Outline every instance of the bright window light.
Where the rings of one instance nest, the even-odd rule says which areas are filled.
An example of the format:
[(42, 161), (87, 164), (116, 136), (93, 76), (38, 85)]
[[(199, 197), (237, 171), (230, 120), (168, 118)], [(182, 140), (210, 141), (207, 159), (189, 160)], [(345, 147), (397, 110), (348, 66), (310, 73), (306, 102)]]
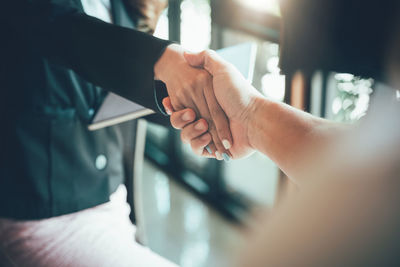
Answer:
[(159, 19), (158, 23), (155, 30), (154, 36), (155, 36), (162, 39), (168, 40), (169, 38), (169, 24), (168, 13), (168, 9), (166, 9), (162, 14)]
[(210, 44), (211, 40), (211, 10), (210, 6), (209, 1), (203, 0), (184, 0), (181, 5), (182, 14), (181, 15), (182, 22), (181, 27), (181, 43), (183, 47), (191, 51), (195, 52), (199, 52), (208, 48)]
[(238, 2), (242, 5), (249, 8), (263, 12), (267, 12), (272, 13), (278, 15), (280, 14), (279, 5), (278, 0), (235, 0)]

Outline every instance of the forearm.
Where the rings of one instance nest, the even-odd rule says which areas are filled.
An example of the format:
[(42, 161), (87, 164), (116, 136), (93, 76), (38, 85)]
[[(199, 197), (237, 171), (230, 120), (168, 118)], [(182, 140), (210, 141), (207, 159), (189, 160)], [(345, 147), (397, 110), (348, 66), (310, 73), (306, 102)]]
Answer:
[(58, 3), (50, 0), (40, 1), (14, 0), (7, 3), (0, 21), (4, 23), (18, 35), (22, 42), (27, 44), (32, 51), (56, 64), (72, 69), (88, 81), (149, 108), (157, 110), (154, 98), (154, 65), (170, 42), (158, 39), (150, 35), (134, 30), (106, 23), (98, 19), (88, 16), (74, 3)]
[[(63, 43), (63, 48), (68, 57), (59, 57), (59, 51), (53, 51), (49, 58), (70, 67), (84, 78), (93, 83), (146, 107), (157, 110), (156, 104), (154, 100), (154, 65), (162, 53), (169, 42), (157, 39), (149, 35), (133, 30), (104, 23), (96, 19), (83, 15), (75, 15), (60, 24), (60, 30), (70, 37), (64, 41), (64, 36), (54, 41), (58, 44)], [(74, 30), (79, 27), (80, 31)]]
[(301, 111), (283, 103), (275, 102), (262, 97), (258, 97), (252, 106), (252, 110), (249, 115), (248, 132), (249, 142), (253, 148), (265, 154), (269, 157), (290, 177), (294, 179), (300, 176), (300, 170), (311, 169), (303, 164), (309, 164), (307, 157), (317, 150), (323, 148), (333, 134), (344, 129), (341, 124), (331, 122), (314, 116), (305, 112)]

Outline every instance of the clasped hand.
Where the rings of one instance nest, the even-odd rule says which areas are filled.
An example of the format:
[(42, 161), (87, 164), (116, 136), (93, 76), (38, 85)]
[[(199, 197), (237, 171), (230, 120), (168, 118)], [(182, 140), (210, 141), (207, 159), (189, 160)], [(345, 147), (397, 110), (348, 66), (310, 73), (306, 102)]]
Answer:
[[(208, 144), (208, 151), (195, 150), (196, 154), (202, 154), (208, 157), (215, 157), (219, 159), (233, 157), (229, 151), (233, 142), (229, 127), (228, 119), (216, 99), (213, 88), (212, 77), (206, 70), (199, 68), (193, 68), (185, 61), (183, 49), (178, 45), (170, 45), (163, 54), (154, 67), (155, 78), (161, 80), (166, 84), (169, 97), (170, 110), (181, 110), (189, 108), (182, 118), (185, 121), (190, 122), (198, 118), (202, 118), (194, 128), (200, 130), (208, 130), (208, 134), (203, 136), (202, 140)], [(183, 138), (183, 142), (190, 142), (189, 138)]]
[[(232, 158), (240, 158), (250, 154), (253, 150), (249, 137), (249, 123), (256, 99), (262, 96), (241, 74), (235, 67), (221, 58), (213, 51), (205, 51), (198, 54), (182, 53), (184, 60), (178, 64), (188, 64), (192, 67), (169, 82), (172, 88), (177, 88), (175, 84), (180, 84), (189, 77), (197, 76), (194, 83), (188, 84), (180, 90), (168, 90), (169, 96), (162, 101), (167, 112), (171, 115), (170, 119), (173, 127), (181, 130), (181, 138), (183, 142), (190, 143), (193, 151), (199, 155), (221, 159), (221, 153), (227, 153)], [(209, 154), (208, 147), (212, 149), (214, 153)], [(187, 90), (187, 88), (196, 88), (196, 90)]]

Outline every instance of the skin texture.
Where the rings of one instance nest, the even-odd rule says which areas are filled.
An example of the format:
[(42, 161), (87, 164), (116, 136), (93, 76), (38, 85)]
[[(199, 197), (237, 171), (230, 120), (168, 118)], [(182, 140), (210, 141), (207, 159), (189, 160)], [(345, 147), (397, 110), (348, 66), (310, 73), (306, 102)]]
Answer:
[(308, 166), (307, 177), (298, 193), (287, 198), (271, 216), (264, 218), (256, 228), (252, 229), (241, 260), (238, 266), (393, 266), (399, 266), (398, 245), (400, 238), (400, 216), (398, 205), (400, 196), (399, 161), (400, 128), (398, 122), (400, 106), (394, 99), (394, 91), (387, 88), (376, 88), (374, 100), (366, 117), (342, 135), (333, 138), (332, 146), (326, 146), (310, 159), (313, 164)]
[[(156, 77), (167, 84), (168, 92), (172, 99), (172, 105), (176, 108), (189, 107), (193, 109), (195, 116), (204, 118), (207, 124), (207, 128), (212, 136), (211, 140), (207, 143), (211, 153), (205, 151), (204, 155), (208, 157), (217, 156), (221, 161), (223, 152), (230, 156), (229, 149), (232, 143), (232, 137), (229, 128), (228, 120), (215, 98), (210, 77), (208, 73), (202, 70), (190, 68), (183, 58), (183, 49), (177, 45), (171, 45), (166, 50), (156, 64), (154, 69)], [(137, 28), (142, 31), (153, 34), (160, 16), (167, 5), (167, 0), (126, 0), (127, 7), (134, 16), (138, 18), (137, 24)], [(201, 154), (204, 152), (197, 150), (196, 154)], [(189, 140), (183, 139), (184, 143)]]
[[(207, 51), (197, 54), (185, 54), (185, 58), (191, 66), (205, 68), (211, 75), (216, 98), (229, 119), (230, 128), (233, 138), (233, 145), (230, 150), (234, 159), (241, 158), (246, 156), (257, 150), (269, 156), (285, 173), (294, 178), (301, 176), (301, 169), (307, 161), (305, 149), (311, 152), (326, 144), (333, 134), (341, 130), (343, 126), (313, 116), (309, 114), (293, 108), (285, 104), (272, 101), (264, 97), (254, 88), (247, 81), (232, 65), (222, 59), (214, 51)], [(169, 104), (170, 100), (166, 99), (163, 104), (171, 113), (171, 124), (178, 129), (182, 129), (182, 139), (191, 143), (193, 151), (202, 151), (204, 143), (197, 140), (205, 134), (208, 130), (194, 130), (194, 126), (198, 121), (184, 121), (180, 119), (188, 110), (177, 109)]]
[(233, 140), (229, 129), (229, 122), (224, 112), (215, 97), (213, 86), (213, 80), (211, 76), (206, 70), (192, 67), (185, 61), (183, 49), (178, 45), (173, 44), (168, 47), (155, 65), (154, 70), (156, 78), (162, 81), (166, 84), (171, 104), (174, 110), (181, 110), (185, 108), (191, 108), (195, 113), (197, 118), (204, 118), (207, 122), (208, 126), (208, 130), (212, 137), (212, 141), (209, 145), (212, 151), (214, 156), (219, 154), (226, 153), (230, 155), (229, 151), (225, 149), (222, 140), (227, 140), (231, 145)]

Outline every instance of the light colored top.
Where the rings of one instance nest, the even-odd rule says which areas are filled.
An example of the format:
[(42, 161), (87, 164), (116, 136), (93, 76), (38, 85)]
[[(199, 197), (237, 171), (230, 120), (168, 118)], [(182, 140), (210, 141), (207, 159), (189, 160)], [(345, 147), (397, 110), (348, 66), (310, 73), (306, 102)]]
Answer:
[(111, 6), (110, 0), (81, 0), (81, 2), (83, 6), (84, 12), (88, 15), (95, 17), (109, 23), (112, 23)]

